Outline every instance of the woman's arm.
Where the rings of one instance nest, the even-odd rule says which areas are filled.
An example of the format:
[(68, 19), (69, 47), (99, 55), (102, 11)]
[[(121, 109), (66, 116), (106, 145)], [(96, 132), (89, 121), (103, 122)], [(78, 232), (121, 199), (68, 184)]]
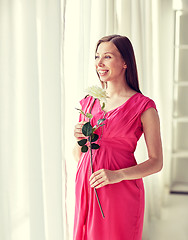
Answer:
[(73, 155), (77, 163), (79, 161), (81, 154), (81, 147), (76, 143), (73, 149)]
[(144, 162), (139, 164), (132, 167), (122, 169), (113, 171), (109, 170), (103, 169), (97, 171), (91, 175), (90, 180), (91, 187), (95, 187), (98, 188), (110, 184), (116, 183), (125, 180), (139, 179), (160, 171), (163, 165), (163, 161), (162, 146), (160, 132), (160, 124), (158, 114), (154, 108), (150, 108), (144, 112), (141, 117), (141, 123), (142, 121), (144, 135), (148, 152), (149, 159)]

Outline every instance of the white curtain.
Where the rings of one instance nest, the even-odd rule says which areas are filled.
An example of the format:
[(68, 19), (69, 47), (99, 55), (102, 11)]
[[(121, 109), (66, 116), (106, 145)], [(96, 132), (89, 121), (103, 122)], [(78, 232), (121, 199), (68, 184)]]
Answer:
[[(161, 119), (161, 125), (165, 160), (169, 161), (169, 141), (170, 124), (165, 125), (170, 119), (170, 95), (165, 91), (170, 81), (169, 75), (166, 79), (161, 59), (164, 55), (161, 51), (161, 40), (159, 36), (161, 13), (165, 14), (163, 9), (164, 1), (140, 0), (133, 1), (129, 0), (41, 0), (26, 1), (22, 0), (0, 0), (0, 117), (0, 239), (7, 240), (31, 240), (72, 239), (72, 235), (74, 212), (74, 182), (76, 171), (76, 164), (72, 155), (72, 149), (75, 143), (73, 135), (73, 130), (78, 118), (78, 113), (75, 109), (79, 101), (85, 94), (84, 89), (88, 86), (96, 84), (100, 85), (94, 69), (94, 57), (95, 45), (98, 39), (105, 35), (114, 34), (120, 34), (128, 36), (132, 42), (135, 50), (138, 68), (141, 89), (144, 94), (154, 99), (157, 105)], [(149, 221), (151, 217), (159, 217), (164, 182), (163, 174), (159, 173), (154, 176), (145, 178), (146, 194), (146, 213), (143, 239), (148, 240)], [(148, 158), (142, 137), (136, 155), (139, 162)], [(168, 171), (164, 170), (165, 176), (169, 175)], [(168, 186), (168, 176), (165, 181)]]
[(62, 240), (64, 232), (64, 218), (65, 212), (62, 211), (64, 203), (63, 198), (65, 181), (64, 166), (63, 146), (64, 142), (62, 140), (64, 135), (62, 126), (64, 126), (63, 114), (61, 114), (64, 100), (63, 83), (62, 55), (63, 37), (64, 32), (62, 23), (64, 11), (64, 1), (54, 0), (36, 0), (31, 1), (17, 0), (0, 0), (0, 7), (0, 111), (1, 115), (0, 120), (0, 229), (0, 239), (5, 240)]
[[(156, 103), (161, 121), (161, 128), (164, 152), (164, 159), (169, 161), (170, 124), (164, 125), (170, 121), (170, 91), (167, 93), (164, 88), (170, 81), (169, 77), (164, 83), (161, 60), (162, 53), (161, 48), (160, 25), (161, 18), (162, 8), (162, 1), (142, 0), (137, 0), (133, 1), (129, 0), (95, 0), (87, 1), (81, 0), (77, 1), (69, 0), (67, 3), (65, 35), (65, 57), (66, 61), (65, 70), (65, 89), (67, 94), (66, 111), (66, 156), (68, 172), (68, 190), (67, 201), (72, 204), (68, 210), (70, 239), (72, 239), (72, 230), (74, 211), (74, 180), (76, 169), (76, 165), (70, 153), (75, 141), (73, 135), (73, 130), (78, 118), (78, 114), (74, 108), (78, 106), (78, 102), (85, 94), (84, 89), (88, 86), (97, 84), (100, 86), (94, 67), (94, 57), (95, 45), (98, 39), (105, 35), (114, 34), (119, 34), (128, 36), (133, 44), (137, 62), (141, 91), (147, 96), (153, 99)], [(146, 206), (145, 221), (143, 239), (147, 240), (149, 235), (149, 222), (152, 217), (159, 218), (162, 204), (164, 199), (164, 185), (168, 183), (168, 178), (164, 179), (163, 175), (168, 176), (169, 170), (164, 169), (162, 172), (145, 178), (146, 196)], [(142, 137), (138, 145), (138, 149), (135, 154), (139, 163), (147, 159), (147, 152), (143, 137)]]

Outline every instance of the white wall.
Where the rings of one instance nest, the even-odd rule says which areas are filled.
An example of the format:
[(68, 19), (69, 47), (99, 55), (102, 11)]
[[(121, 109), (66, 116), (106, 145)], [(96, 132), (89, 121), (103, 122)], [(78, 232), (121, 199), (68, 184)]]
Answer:
[[(160, 70), (161, 68), (160, 74), (161, 82), (163, 83), (163, 87), (161, 87), (161, 101), (165, 107), (161, 111), (161, 115), (164, 116), (164, 115), (168, 116), (168, 121), (160, 123), (163, 127), (161, 130), (163, 141), (168, 144), (163, 145), (167, 146), (164, 150), (164, 180), (166, 187), (169, 187), (170, 181), (170, 170), (171, 164), (170, 160), (171, 142), (171, 122), (172, 110), (170, 106), (172, 105), (172, 96), (173, 88), (172, 90), (173, 84), (172, 86), (173, 78), (173, 34), (174, 28), (173, 26), (174, 22), (172, 4), (172, 0), (160, 0), (161, 15), (160, 20), (160, 49), (161, 47), (160, 56)], [(161, 121), (166, 118), (161, 117)]]

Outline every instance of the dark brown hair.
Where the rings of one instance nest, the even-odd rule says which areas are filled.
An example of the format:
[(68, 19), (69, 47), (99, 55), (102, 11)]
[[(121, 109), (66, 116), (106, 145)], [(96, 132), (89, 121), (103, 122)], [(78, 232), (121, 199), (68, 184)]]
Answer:
[(100, 39), (97, 43), (96, 49), (95, 53), (96, 53), (98, 48), (101, 43), (106, 42), (111, 42), (116, 46), (125, 62), (127, 66), (127, 68), (125, 72), (125, 77), (126, 81), (130, 88), (134, 89), (136, 91), (141, 93), (140, 89), (139, 88), (138, 76), (136, 62), (134, 52), (132, 45), (130, 41), (127, 37), (119, 35), (108, 35), (110, 36), (105, 36)]

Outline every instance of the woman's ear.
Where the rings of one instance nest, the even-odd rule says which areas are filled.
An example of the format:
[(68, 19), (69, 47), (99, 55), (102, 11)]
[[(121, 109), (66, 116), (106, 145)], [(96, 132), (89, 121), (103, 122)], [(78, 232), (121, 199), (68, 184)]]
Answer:
[(125, 68), (126, 70), (127, 66), (126, 63), (125, 65), (124, 63), (123, 68)]

